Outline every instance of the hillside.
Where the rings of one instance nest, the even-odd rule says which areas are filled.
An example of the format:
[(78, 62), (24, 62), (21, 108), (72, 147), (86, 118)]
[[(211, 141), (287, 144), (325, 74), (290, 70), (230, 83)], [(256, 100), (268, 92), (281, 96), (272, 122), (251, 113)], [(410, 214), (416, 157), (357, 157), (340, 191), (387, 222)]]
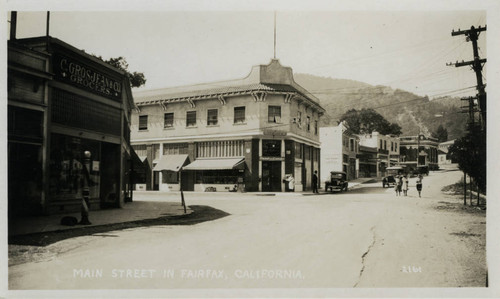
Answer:
[[(423, 134), (428, 135), (435, 131), (440, 124), (448, 130), (448, 140), (459, 138), (465, 134), (465, 126), (468, 116), (464, 113), (460, 113), (462, 104), (459, 98), (444, 97), (435, 99), (431, 101), (426, 97), (422, 97), (409, 92), (384, 86), (374, 86), (361, 82), (351, 80), (327, 78), (306, 74), (294, 74), (294, 78), (297, 83), (309, 91), (319, 99), (321, 104), (326, 111), (320, 122), (320, 127), (336, 125), (342, 114), (351, 109), (373, 108), (390, 122), (398, 123), (402, 128), (403, 135), (417, 135), (420, 127)], [(442, 115), (440, 118), (435, 115)]]

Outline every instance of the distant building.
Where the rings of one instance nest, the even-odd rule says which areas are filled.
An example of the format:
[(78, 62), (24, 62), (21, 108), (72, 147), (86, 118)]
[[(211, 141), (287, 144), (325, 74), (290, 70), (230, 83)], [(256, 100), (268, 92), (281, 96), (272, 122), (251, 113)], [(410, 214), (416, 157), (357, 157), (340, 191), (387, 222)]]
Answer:
[(373, 177), (377, 177), (377, 171), (379, 163), (378, 162), (378, 151), (377, 147), (371, 147), (359, 145), (358, 164), (359, 164), (358, 169), (358, 176), (361, 178)]
[(321, 127), (320, 130), (321, 152), (321, 165), (322, 171), (321, 182), (323, 182), (329, 178), (330, 171), (343, 171), (347, 173), (347, 179), (352, 180), (358, 178), (357, 169), (357, 156), (359, 152), (359, 137), (352, 132), (344, 122), (341, 122), (337, 127)]
[(427, 137), (423, 135), (416, 136), (406, 136), (400, 137), (401, 144), (400, 155), (401, 164), (406, 166), (407, 173), (415, 170), (419, 167), (427, 167), (428, 170), (434, 170), (438, 169), (438, 146), (439, 144), (436, 138), (431, 137)]
[(85, 175), (83, 168), (85, 150), (90, 152), (89, 176), (93, 184), (90, 188), (91, 209), (110, 206), (121, 206), (130, 195), (129, 173), (131, 161), (130, 132), (129, 126), (131, 110), (134, 105), (128, 79), (125, 73), (58, 39), (45, 36), (35, 38), (13, 39), (8, 42), (8, 196), (9, 220), (28, 215), (59, 213), (81, 210), (82, 182)]
[[(230, 191), (235, 189), (250, 191), (300, 191), (310, 189), (314, 170), (320, 171), (319, 119), (324, 112), (317, 98), (293, 81), (292, 69), (281, 65), (278, 60), (273, 60), (267, 65), (255, 66), (247, 77), (243, 79), (188, 86), (136, 92), (134, 96), (137, 108), (132, 115), (132, 144), (138, 155), (147, 157), (153, 172), (145, 187), (149, 190), (173, 191), (181, 188), (185, 191)], [(288, 176), (294, 178), (293, 189), (289, 188)]]
[[(365, 174), (368, 173), (373, 177), (373, 167), (367, 165), (376, 165), (375, 171), (376, 177), (381, 177), (386, 175), (386, 168), (392, 166), (399, 164), (400, 150), (400, 141), (398, 137), (389, 135), (384, 135), (377, 132), (373, 132), (370, 134), (359, 135), (360, 141), (360, 145), (364, 147), (361, 153), (362, 157), (371, 156), (369, 148), (375, 148), (377, 151), (376, 161), (371, 160), (369, 161), (359, 161), (364, 164), (369, 168), (364, 170)], [(360, 166), (360, 172), (361, 170), (361, 164)]]
[(438, 148), (438, 162), (439, 168), (445, 168), (449, 167), (452, 163), (451, 159), (448, 159), (449, 147), (454, 144), (455, 140), (451, 140), (445, 142), (439, 143)]

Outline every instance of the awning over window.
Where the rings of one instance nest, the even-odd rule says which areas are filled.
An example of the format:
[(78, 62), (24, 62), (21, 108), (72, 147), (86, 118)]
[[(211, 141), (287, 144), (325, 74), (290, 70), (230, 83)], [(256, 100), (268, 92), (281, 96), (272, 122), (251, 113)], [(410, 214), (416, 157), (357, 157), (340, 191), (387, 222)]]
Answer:
[(185, 167), (184, 166), (184, 170), (221, 170), (240, 169), (244, 169), (244, 157), (240, 157), (236, 158), (224, 158), (202, 159), (198, 159), (193, 162)]
[(164, 171), (162, 170), (171, 171), (179, 171), (184, 165), (188, 163), (188, 156), (187, 154), (184, 154), (180, 155), (170, 155), (162, 156), (161, 158), (153, 169), (153, 171)]

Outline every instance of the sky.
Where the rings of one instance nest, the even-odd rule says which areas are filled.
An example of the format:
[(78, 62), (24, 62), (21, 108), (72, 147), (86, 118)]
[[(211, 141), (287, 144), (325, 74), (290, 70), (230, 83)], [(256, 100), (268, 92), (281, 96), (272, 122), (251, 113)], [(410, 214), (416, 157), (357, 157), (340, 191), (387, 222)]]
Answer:
[[(46, 10), (51, 10), (49, 31), (51, 35), (87, 52), (107, 58), (122, 56), (126, 58), (130, 71), (144, 72), (147, 82), (141, 89), (152, 89), (244, 78), (255, 64), (268, 64), (274, 55), (274, 9), (276, 12), (276, 57), (283, 65), (291, 67), (295, 73), (303, 73), (338, 79), (350, 79), (374, 85), (383, 85), (405, 90), (422, 96), (437, 97), (449, 95), (457, 97), (475, 95), (476, 76), (470, 67), (446, 66), (449, 62), (473, 60), (472, 43), (466, 41), (465, 36), (451, 36), (452, 30), (467, 29), (471, 26), (485, 26), (488, 14), (486, 9), (468, 10), (417, 9), (410, 7), (383, 9), (340, 9), (335, 6), (278, 6), (272, 7), (243, 7), (218, 9), (214, 7), (178, 9), (161, 8), (154, 11), (148, 6), (145, 10), (127, 11), (86, 9), (67, 11), (65, 7), (19, 7), (17, 34), (18, 38), (44, 35), (46, 31)], [(487, 58), (487, 31), (481, 33), (478, 41), (481, 58)], [(487, 83), (487, 63), (483, 70), (483, 81)], [(326, 92), (315, 89), (312, 94)]]

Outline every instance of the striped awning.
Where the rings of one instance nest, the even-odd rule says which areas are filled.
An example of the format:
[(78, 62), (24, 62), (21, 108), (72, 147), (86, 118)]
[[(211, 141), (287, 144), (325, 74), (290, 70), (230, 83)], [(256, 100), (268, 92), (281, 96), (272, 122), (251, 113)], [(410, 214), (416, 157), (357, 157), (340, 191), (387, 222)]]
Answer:
[(202, 159), (198, 159), (188, 165), (184, 167), (184, 170), (223, 170), (240, 169), (244, 169), (244, 157), (238, 157), (236, 158), (220, 158)]

